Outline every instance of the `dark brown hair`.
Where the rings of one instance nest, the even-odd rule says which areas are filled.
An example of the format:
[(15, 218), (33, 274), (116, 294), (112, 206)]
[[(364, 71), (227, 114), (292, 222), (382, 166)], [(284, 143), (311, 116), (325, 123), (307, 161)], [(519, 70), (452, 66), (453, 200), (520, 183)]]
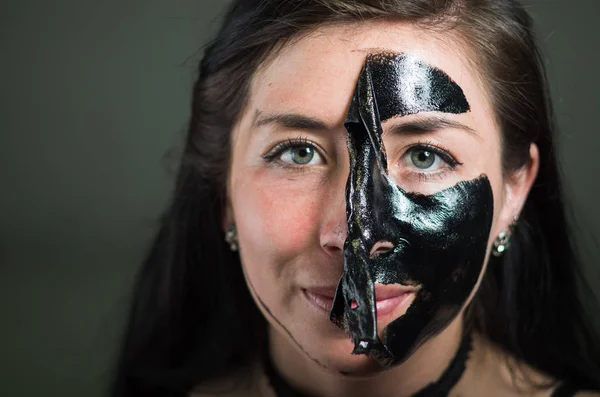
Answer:
[(600, 388), (600, 355), (578, 295), (578, 262), (568, 229), (553, 140), (555, 130), (544, 70), (535, 40), (530, 17), (516, 0), (234, 0), (214, 41), (206, 48), (193, 94), (191, 120), (171, 202), (163, 216), (157, 236), (140, 271), (134, 291), (132, 309), (113, 388), (113, 397), (183, 395), (205, 380), (226, 375), (254, 359), (267, 327), (245, 285), (238, 257), (224, 244), (221, 224), (230, 152), (230, 133), (248, 99), (251, 79), (261, 64), (285, 44), (320, 26), (378, 20), (411, 22), (428, 29), (451, 31), (465, 45), (489, 95), (502, 133), (502, 156), (505, 173), (520, 168), (528, 161), (530, 142), (538, 144), (541, 162), (539, 174), (527, 200), (507, 254), (502, 259), (490, 261), (485, 277), (467, 313), (474, 327), (511, 355), (558, 379)]

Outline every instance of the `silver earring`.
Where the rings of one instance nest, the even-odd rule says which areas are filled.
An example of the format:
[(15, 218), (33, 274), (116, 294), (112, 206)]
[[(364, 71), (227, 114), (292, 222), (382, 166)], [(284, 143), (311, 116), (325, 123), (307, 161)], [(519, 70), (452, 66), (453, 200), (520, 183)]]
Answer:
[(229, 244), (230, 250), (234, 252), (238, 251), (238, 247), (237, 230), (234, 224), (232, 224), (228, 229), (225, 235), (225, 241)]
[(499, 233), (493, 244), (493, 248), (492, 253), (495, 257), (499, 257), (503, 255), (507, 248), (510, 241), (510, 234), (506, 232), (503, 232)]
[(509, 231), (504, 231), (499, 233), (493, 244), (492, 254), (496, 257), (502, 256), (508, 248), (512, 234), (517, 224), (518, 220), (518, 216), (516, 216), (509, 226)]

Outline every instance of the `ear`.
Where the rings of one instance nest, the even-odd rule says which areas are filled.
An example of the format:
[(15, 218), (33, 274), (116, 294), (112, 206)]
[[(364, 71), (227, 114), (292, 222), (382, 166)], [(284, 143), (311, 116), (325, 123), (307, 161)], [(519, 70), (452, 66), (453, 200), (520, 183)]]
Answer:
[(524, 205), (530, 190), (536, 178), (539, 167), (539, 152), (536, 144), (532, 143), (530, 146), (528, 163), (521, 168), (505, 176), (504, 187), (504, 202), (499, 221), (501, 230), (508, 231), (510, 225), (520, 214)]

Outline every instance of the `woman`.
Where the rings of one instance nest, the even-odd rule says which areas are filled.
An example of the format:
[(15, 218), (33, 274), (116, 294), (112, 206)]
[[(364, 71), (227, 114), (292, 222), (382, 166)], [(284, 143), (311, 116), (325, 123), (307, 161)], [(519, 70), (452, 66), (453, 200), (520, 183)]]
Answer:
[(194, 91), (190, 127), (172, 202), (139, 276), (132, 313), (114, 387), (113, 396), (295, 395), (342, 396), (600, 395), (589, 390), (600, 388), (599, 345), (586, 320), (578, 295), (577, 262), (566, 221), (553, 144), (553, 122), (545, 78), (526, 12), (513, 0), (287, 0), (239, 1), (233, 4), (215, 41), (207, 48)]

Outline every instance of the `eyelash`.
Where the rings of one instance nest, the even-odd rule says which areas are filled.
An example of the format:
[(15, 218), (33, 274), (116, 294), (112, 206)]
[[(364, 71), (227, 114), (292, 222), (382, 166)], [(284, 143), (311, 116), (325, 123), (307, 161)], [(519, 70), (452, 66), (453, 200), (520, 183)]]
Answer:
[(433, 152), (441, 157), (450, 167), (454, 168), (459, 165), (462, 165), (462, 163), (459, 163), (450, 153), (449, 149), (438, 144), (434, 144), (430, 141), (426, 141), (424, 142), (420, 141), (415, 144), (410, 146), (409, 150), (417, 148), (418, 149), (422, 149), (427, 150)]
[(429, 141), (424, 142), (420, 141), (408, 148), (401, 158), (416, 150), (426, 150), (432, 152), (441, 158), (448, 166), (447, 168), (432, 172), (425, 172), (411, 171), (410, 173), (418, 178), (419, 182), (424, 182), (434, 180), (441, 180), (446, 176), (448, 169), (453, 172), (457, 166), (463, 165), (464, 164), (459, 162), (450, 154), (450, 150), (438, 144), (436, 145)]
[(291, 138), (279, 143), (266, 154), (261, 157), (270, 165), (274, 165), (283, 168), (301, 172), (306, 171), (307, 167), (300, 165), (295, 166), (288, 163), (277, 162), (278, 158), (287, 150), (296, 148), (309, 147), (318, 152), (323, 159), (324, 157), (321, 153), (322, 151), (315, 143), (304, 137), (299, 137), (295, 138)]
[[(300, 172), (305, 171), (307, 167), (301, 165), (295, 166), (285, 163), (277, 162), (278, 158), (286, 151), (290, 149), (305, 147), (309, 147), (318, 152), (324, 158), (320, 150), (315, 143), (304, 137), (298, 137), (296, 138), (291, 138), (279, 143), (266, 154), (261, 157), (269, 164)], [(424, 142), (420, 141), (409, 147), (403, 155), (404, 156), (415, 150), (426, 150), (432, 152), (443, 160), (452, 172), (456, 167), (464, 164), (459, 162), (451, 155), (449, 150), (441, 145), (435, 145), (430, 141)], [(419, 172), (411, 171), (411, 174), (417, 176), (420, 182), (429, 181), (435, 179), (443, 179), (446, 175), (448, 169), (444, 169), (434, 172)]]

